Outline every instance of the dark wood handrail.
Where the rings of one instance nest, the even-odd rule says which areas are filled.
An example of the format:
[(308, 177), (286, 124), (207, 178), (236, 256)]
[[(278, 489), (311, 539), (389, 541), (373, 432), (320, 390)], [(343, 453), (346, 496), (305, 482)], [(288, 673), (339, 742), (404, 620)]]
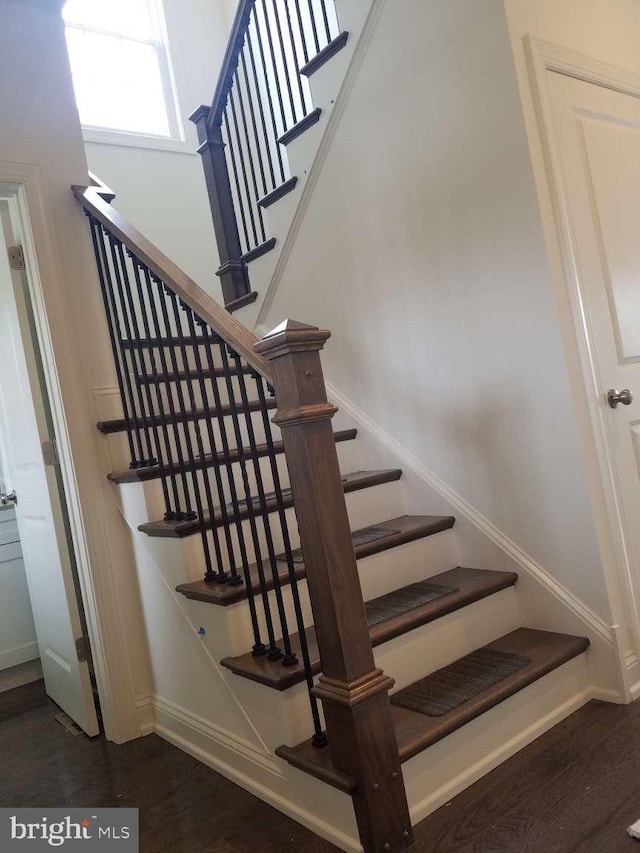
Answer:
[(208, 120), (208, 126), (212, 127), (220, 123), (232, 82), (248, 26), (250, 15), (255, 4), (255, 0), (239, 0), (217, 83), (212, 102)]
[(114, 200), (116, 196), (115, 192), (98, 177), (89, 170), (88, 174), (90, 182), (90, 186), (96, 189), (101, 198), (108, 203)]
[(255, 352), (254, 347), (258, 340), (255, 336), (213, 299), (172, 261), (105, 201), (96, 187), (73, 186), (72, 191), (85, 210), (98, 220), (130, 250), (182, 300), (214, 330), (225, 342), (231, 346), (267, 381), (271, 383), (272, 369), (270, 363)]

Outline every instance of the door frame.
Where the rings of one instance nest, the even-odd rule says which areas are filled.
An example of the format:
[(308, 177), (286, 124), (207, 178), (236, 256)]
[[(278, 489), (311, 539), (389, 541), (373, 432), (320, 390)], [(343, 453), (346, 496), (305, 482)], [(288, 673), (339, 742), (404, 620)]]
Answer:
[[(624, 694), (623, 699), (627, 701), (640, 697), (640, 564), (636, 565), (629, 544), (622, 491), (619, 483), (613, 454), (607, 404), (604, 397), (595, 341), (582, 285), (579, 262), (568, 203), (563, 189), (561, 156), (554, 132), (549, 73), (555, 72), (618, 92), (640, 98), (640, 76), (529, 35), (523, 38), (543, 166), (536, 174), (544, 229), (558, 300), (558, 306), (574, 399), (597, 535), (615, 624), (610, 627), (620, 663)], [(535, 171), (536, 151), (533, 145), (532, 156)]]
[(95, 444), (87, 417), (79, 359), (76, 355), (67, 294), (43, 178), (39, 166), (0, 162), (0, 195), (7, 199), (18, 220), (25, 259), (26, 273), (59, 455), (67, 508), (105, 735), (110, 740), (120, 743), (140, 736), (141, 730), (134, 687), (129, 664), (126, 638), (121, 621), (105, 523), (106, 512), (101, 491), (101, 473), (95, 460), (93, 468), (79, 473), (73, 459), (96, 460)]

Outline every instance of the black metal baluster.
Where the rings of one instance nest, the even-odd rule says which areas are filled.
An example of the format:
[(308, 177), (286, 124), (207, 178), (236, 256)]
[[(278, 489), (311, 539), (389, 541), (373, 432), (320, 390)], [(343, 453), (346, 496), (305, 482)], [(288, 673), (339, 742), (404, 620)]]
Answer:
[[(284, 666), (291, 666), (297, 663), (297, 657), (292, 651), (291, 644), (277, 563), (264, 485), (251, 414), (248, 409), (248, 398), (244, 374), (241, 371), (241, 363), (240, 356), (235, 352), (231, 355), (237, 367), (240, 395), (245, 411), (245, 420), (253, 464), (266, 542), (268, 555), (272, 576), (277, 608), (281, 626), (284, 651), (282, 662)], [(281, 496), (276, 493), (276, 500)]]
[[(98, 242), (104, 240), (102, 228), (99, 222), (87, 212), (88, 216), (98, 275), (105, 311), (114, 360), (117, 380), (124, 413), (125, 422), (132, 423), (135, 418), (135, 410), (131, 413), (129, 400), (126, 395), (122, 371), (122, 363), (126, 364), (118, 342), (121, 337), (114, 327), (118, 317), (113, 317), (108, 290), (107, 281), (109, 277), (108, 270), (103, 268)], [(130, 467), (137, 468), (138, 456), (135, 449), (132, 428), (128, 427), (126, 431), (131, 460)]]
[(240, 427), (239, 415), (232, 382), (227, 352), (227, 344), (220, 339), (219, 347), (223, 366), (237, 449), (245, 494), (245, 500), (256, 560), (256, 567), (258, 574), (262, 601), (269, 642), (268, 658), (272, 660), (278, 659), (282, 653), (277, 645), (275, 636), (266, 583), (263, 562), (252, 497)]
[[(254, 194), (252, 199), (250, 193), (249, 186), (247, 186), (247, 195), (253, 211), (254, 205), (256, 211), (261, 234), (262, 242), (266, 241), (266, 234), (261, 209), (258, 205), (258, 201), (260, 197), (249, 131), (249, 127), (245, 111), (243, 94), (240, 85), (240, 78), (238, 72), (236, 71), (235, 77), (238, 100), (244, 133), (247, 156)], [(257, 131), (255, 137), (261, 167), (262, 165), (261, 157), (257, 133)], [(247, 97), (251, 97), (245, 67), (245, 81), (247, 84)], [(254, 133), (256, 128), (253, 113), (253, 106), (251, 109), (254, 125)], [(258, 239), (256, 234), (256, 246), (258, 243)], [(262, 176), (264, 182), (264, 170)]]
[(319, 0), (321, 8), (324, 26), (327, 40), (327, 45), (332, 41), (330, 26), (326, 7), (325, 0)]
[[(180, 506), (180, 498), (173, 463), (171, 459), (171, 444), (169, 440), (169, 431), (166, 420), (167, 417), (162, 397), (154, 347), (149, 346), (149, 365), (151, 372), (151, 377), (156, 394), (156, 403), (160, 417), (160, 426), (164, 440), (164, 453), (158, 452), (158, 462), (164, 468), (165, 472), (161, 478), (165, 509), (165, 519), (175, 518)], [(147, 340), (151, 342), (151, 328), (149, 324), (148, 308), (145, 303), (144, 289), (140, 277), (140, 262), (129, 248), (127, 252), (133, 265), (133, 275), (136, 285), (144, 333)], [(153, 428), (157, 448), (161, 448), (160, 437), (157, 422), (154, 418)], [(150, 388), (145, 379), (149, 407), (149, 411), (153, 414), (154, 408)], [(167, 480), (171, 483), (171, 490), (173, 494), (173, 507), (171, 502)]]
[(284, 4), (287, 24), (291, 45), (293, 60), (295, 71), (295, 76), (297, 83), (303, 118), (307, 113), (306, 97), (303, 87), (302, 75), (300, 73), (301, 64), (298, 58), (298, 50), (296, 45), (292, 20), (290, 12), (289, 3), (285, 0)]
[(313, 0), (307, 0), (307, 4), (309, 9), (309, 14), (313, 36), (317, 54), (320, 50), (320, 44), (316, 22), (315, 17), (315, 12), (313, 6)]
[[(153, 413), (148, 407), (142, 387), (136, 379), (146, 372), (146, 364), (144, 354), (144, 346), (141, 340), (138, 323), (123, 246), (119, 240), (111, 239), (111, 248), (118, 289), (122, 298), (124, 293), (124, 301), (123, 310), (127, 332), (131, 337), (129, 344), (129, 349), (139, 407), (148, 450), (147, 465), (151, 466), (159, 464), (158, 459), (161, 454), (161, 447), (151, 425)], [(152, 435), (155, 439), (155, 454), (152, 448)]]
[[(234, 88), (232, 87), (229, 93), (229, 103), (233, 119), (235, 134), (239, 156), (240, 167), (244, 183), (244, 190), (252, 233), (254, 241), (253, 246), (257, 246), (259, 243), (254, 211), (250, 193), (247, 166), (244, 152), (240, 135), (240, 126), (235, 105)], [(241, 99), (239, 91), (237, 96)], [(234, 82), (238, 79), (234, 76)], [(248, 152), (249, 160), (251, 156)], [(252, 247), (249, 242), (249, 247)]]
[(318, 747), (325, 746), (328, 742), (327, 736), (322, 727), (318, 701), (313, 694), (314, 680), (311, 665), (298, 584), (288, 528), (285, 508), (282, 499), (282, 490), (266, 401), (263, 379), (254, 373), (261, 409), (266, 441), (269, 451), (269, 457), (277, 502), (285, 555), (294, 607), (299, 634), (301, 652), (310, 702), (314, 728), (313, 744)]
[[(176, 390), (182, 423), (184, 439), (188, 460), (196, 512), (191, 516), (199, 518), (199, 529), (203, 546), (206, 568), (205, 578), (213, 580), (215, 576), (212, 564), (198, 478), (197, 466), (191, 434), (189, 428), (189, 415), (190, 411), (186, 404), (182, 388), (182, 382), (176, 381)], [(157, 285), (160, 298), (160, 307), (167, 337), (170, 341), (173, 337), (165, 294), (169, 299), (176, 297), (163, 282), (154, 276)], [(177, 376), (180, 372), (174, 346), (172, 343), (168, 348), (173, 369)], [(198, 416), (197, 409), (192, 403), (191, 410), (192, 418), (195, 424)], [(179, 314), (176, 320), (178, 324), (177, 335), (180, 339)], [(184, 366), (188, 371), (188, 364)]]
[(306, 36), (299, 0), (295, 0), (296, 15), (300, 32), (303, 54), (305, 65), (309, 60), (309, 54), (306, 40)]
[(138, 449), (138, 457), (136, 461), (131, 463), (133, 468), (144, 467), (146, 462), (142, 436), (141, 423), (133, 393), (125, 347), (127, 332), (123, 329), (124, 319), (124, 310), (122, 306), (118, 309), (119, 302), (113, 284), (112, 267), (109, 263), (106, 244), (111, 241), (111, 236), (107, 230), (103, 228), (104, 240), (100, 241), (102, 263), (107, 275), (109, 286), (108, 290), (112, 300), (112, 308), (122, 354), (122, 366), (124, 383), (131, 409), (132, 417), (129, 428), (134, 432)]
[[(228, 582), (232, 585), (237, 585), (241, 580), (238, 575), (235, 563), (235, 552), (231, 535), (231, 525), (228, 512), (226, 497), (219, 464), (217, 444), (213, 427), (213, 413), (211, 409), (202, 360), (199, 347), (194, 347), (194, 358), (205, 416), (205, 420), (218, 496), (227, 553), (230, 564), (230, 569), (228, 573), (220, 567), (215, 582)], [(190, 335), (196, 338), (196, 323), (201, 324), (201, 336), (204, 337), (204, 328), (206, 324), (191, 310), (187, 315)], [(212, 383), (216, 385), (215, 367), (212, 372)], [(211, 350), (208, 343), (204, 345), (206, 349)], [(224, 422), (224, 417), (221, 411), (219, 416)]]
[[(263, 189), (263, 195), (267, 195), (267, 182), (265, 169), (260, 142), (260, 136), (258, 128), (254, 106), (254, 100), (251, 89), (246, 60), (243, 50), (240, 56), (247, 92), (247, 97), (252, 124), (258, 159), (258, 162)], [(262, 112), (262, 120), (264, 137), (266, 142), (267, 137), (266, 128), (264, 120), (264, 115)], [(259, 98), (259, 92), (256, 86), (256, 94), (260, 111), (261, 105)], [(246, 45), (248, 50), (249, 40), (247, 36)], [(256, 188), (256, 199), (259, 198)]]
[[(215, 409), (217, 416), (231, 497), (231, 501), (240, 551), (254, 637), (253, 656), (259, 656), (266, 653), (266, 647), (261, 640), (254, 595), (242, 522), (240, 504), (237, 493), (225, 420), (222, 411), (222, 404), (218, 385), (216, 381), (212, 385)], [(198, 318), (197, 323), (201, 325), (207, 362), (210, 370), (214, 371), (214, 362), (212, 350), (212, 343), (221, 347), (225, 345), (222, 339), (210, 332), (206, 323)], [(229, 580), (229, 585), (238, 585), (242, 579), (233, 574)], [(224, 364), (222, 370), (224, 377), (225, 371)]]
[[(196, 517), (192, 507), (191, 499), (186, 472), (187, 468), (183, 451), (179, 420), (176, 410), (172, 387), (169, 377), (171, 371), (165, 353), (165, 346), (159, 345), (158, 352), (162, 371), (167, 378), (166, 390), (167, 402), (172, 430), (176, 454), (178, 458), (178, 470), (183, 493), (184, 511), (181, 507), (179, 499), (174, 514), (169, 510), (165, 515), (165, 520), (184, 520)], [(154, 293), (153, 283), (158, 281), (157, 277), (153, 277), (146, 266), (140, 263), (145, 279), (149, 305), (155, 336), (161, 338), (163, 333), (159, 318), (156, 299), (164, 300), (162, 289), (160, 288), (158, 294)], [(176, 373), (175, 382), (179, 384), (179, 377)]]
[[(218, 571), (209, 577), (205, 576), (205, 580), (218, 579), (225, 577), (224, 566), (218, 530), (218, 519), (215, 511), (216, 507), (213, 498), (199, 419), (195, 417), (193, 426), (198, 453), (197, 461), (201, 471), (208, 514), (211, 526), (211, 532)], [(185, 367), (186, 383), (191, 410), (195, 413), (198, 409), (193, 380), (190, 371), (184, 332), (183, 334), (180, 312), (181, 308), (187, 318), (188, 325), (192, 326), (192, 310), (171, 291), (169, 299), (172, 306), (176, 331), (183, 362)], [(199, 492), (196, 469), (194, 473), (194, 487)], [(193, 352), (197, 350), (199, 345), (197, 341), (193, 335)], [(204, 525), (204, 516), (200, 510), (201, 525)]]
[[(273, 74), (279, 105), (282, 123), (282, 132), (285, 132), (288, 128), (281, 85), (275, 56), (275, 52), (271, 30), (271, 26), (267, 10), (267, 0), (263, 0), (262, 6), (265, 25), (265, 31), (270, 54)], [(279, 132), (276, 136), (280, 136)]]
[(245, 251), (249, 251), (251, 244), (245, 211), (245, 207), (242, 194), (236, 158), (235, 147), (233, 143), (229, 118), (227, 106), (224, 111), (224, 129), (226, 133), (227, 147), (232, 168), (236, 190), (236, 197), (238, 202), (245, 243), (244, 247)]
[[(273, 132), (272, 142), (276, 152), (281, 179), (281, 182), (285, 180), (285, 172), (281, 149), (277, 141), (279, 135), (274, 107), (274, 102), (269, 81), (269, 77), (260, 28), (256, 13), (254, 11), (254, 26), (260, 61), (264, 74), (264, 80), (267, 91), (267, 99)], [(257, 72), (255, 55), (254, 54), (251, 36), (249, 33), (248, 43), (252, 69), (257, 91), (260, 91)], [(275, 176), (273, 172), (273, 158), (270, 153), (271, 174), (273, 183), (272, 189), (276, 187), (276, 183)], [(265, 129), (265, 137), (268, 138), (267, 134)], [(272, 151), (271, 144), (268, 150)]]
[[(199, 347), (194, 347), (193, 353), (195, 362), (206, 425), (213, 468), (219, 500), (219, 504), (228, 557), (230, 562), (230, 573), (223, 571), (221, 564), (215, 578), (217, 583), (233, 582), (233, 585), (237, 585), (239, 579), (235, 562), (235, 554), (231, 534), (231, 526), (228, 513), (226, 497), (222, 480), (218, 458), (217, 444), (213, 428), (213, 414), (209, 401), (209, 396), (206, 385), (206, 376), (203, 367)], [(196, 322), (202, 330), (206, 324), (195, 312), (189, 311), (187, 315), (189, 331), (192, 337), (196, 338)], [(215, 368), (212, 377), (212, 382), (216, 384)]]
[(273, 2), (272, 7), (276, 24), (276, 30), (282, 58), (282, 65), (286, 86), (288, 92), (292, 118), (292, 126), (296, 124), (298, 120), (291, 80), (292, 75), (289, 70), (289, 63), (287, 59), (279, 13), (277, 5), (277, 2)]

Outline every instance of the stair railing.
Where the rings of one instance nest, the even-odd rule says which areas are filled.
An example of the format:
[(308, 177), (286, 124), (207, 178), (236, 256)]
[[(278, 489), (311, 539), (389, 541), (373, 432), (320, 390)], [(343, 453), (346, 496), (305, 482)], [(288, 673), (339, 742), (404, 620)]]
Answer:
[(263, 211), (293, 179), (290, 174), (283, 147), (297, 125), (304, 120), (313, 121), (315, 116), (307, 77), (317, 56), (339, 37), (340, 32), (333, 0), (240, 0), (212, 104), (198, 108), (190, 117), (197, 127), (204, 170), (220, 258), (219, 275), (225, 304), (230, 311), (255, 299), (250, 287), (247, 264), (273, 247), (275, 240), (268, 237)]
[[(88, 218), (121, 399), (132, 470), (154, 468), (162, 485), (166, 523), (190, 525), (201, 537), (208, 584), (244, 585), (251, 619), (254, 657), (280, 661), (283, 668), (303, 664), (310, 702), (314, 747), (330, 749), (333, 766), (354, 781), (354, 806), (365, 850), (402, 850), (408, 845), (412, 832), (387, 692), (394, 682), (375, 666), (351, 536), (331, 420), (336, 410), (327, 400), (319, 353), (331, 333), (288, 320), (260, 342), (112, 208), (102, 195), (109, 189), (99, 186), (72, 188)], [(315, 685), (286, 510), (294, 505), (323, 672)], [(282, 487), (269, 412), (276, 407), (291, 490)], [(274, 491), (267, 494), (261, 460), (267, 458)], [(265, 439), (259, 443), (253, 416), (257, 414)], [(318, 699), (322, 701), (327, 733), (324, 729)], [(287, 614), (293, 609), (296, 633)]]

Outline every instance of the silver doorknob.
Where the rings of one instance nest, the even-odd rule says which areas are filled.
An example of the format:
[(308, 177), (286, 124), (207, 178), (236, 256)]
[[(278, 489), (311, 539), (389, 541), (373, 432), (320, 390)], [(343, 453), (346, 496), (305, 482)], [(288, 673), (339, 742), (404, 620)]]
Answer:
[(10, 502), (17, 504), (17, 496), (15, 490), (8, 494), (4, 493), (0, 493), (0, 504), (6, 505)]
[(615, 409), (620, 403), (626, 406), (630, 405), (633, 400), (633, 393), (628, 389), (623, 389), (620, 391), (611, 388), (607, 393), (607, 401), (610, 407)]

